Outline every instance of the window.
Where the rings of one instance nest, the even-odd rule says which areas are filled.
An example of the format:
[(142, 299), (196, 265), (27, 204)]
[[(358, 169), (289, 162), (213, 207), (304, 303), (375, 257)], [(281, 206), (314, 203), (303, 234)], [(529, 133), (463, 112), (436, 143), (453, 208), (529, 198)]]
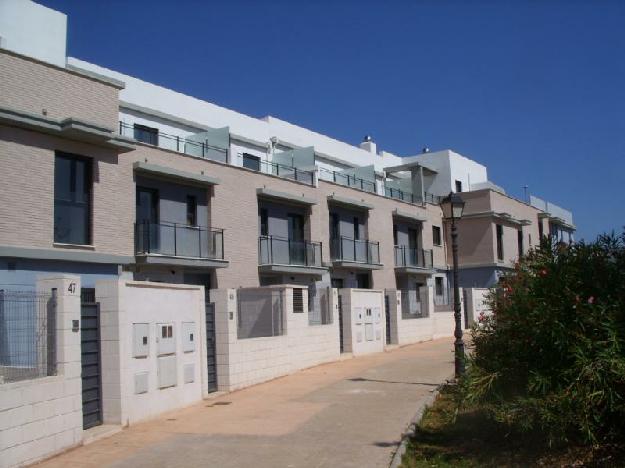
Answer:
[(90, 227), (91, 223), (91, 163), (86, 159), (58, 152), (55, 157), (54, 202), (54, 242), (72, 244), (87, 245), (91, 243)]
[(259, 210), (260, 226), (260, 235), (263, 236), (268, 236), (268, 211), (266, 208), (262, 208)]
[(393, 237), (394, 245), (397, 246), (398, 244), (398, 232), (397, 225), (394, 224), (393, 227)]
[(339, 217), (337, 213), (330, 213), (329, 221), (330, 223), (330, 238), (333, 239), (338, 239), (340, 236), (340, 224)]
[(543, 223), (542, 220), (539, 220), (538, 226), (539, 230), (539, 239), (542, 239), (544, 235)]
[(144, 125), (134, 124), (134, 140), (156, 146), (158, 146), (159, 134), (159, 129), (150, 127)]
[(520, 258), (523, 255), (524, 251), (524, 243), (523, 234), (522, 230), (518, 230), (518, 254)]
[(496, 224), (496, 238), (497, 258), (498, 260), (502, 260), (504, 259), (503, 238), (503, 226), (498, 224), (497, 226)]
[(355, 240), (359, 240), (360, 238), (360, 226), (359, 219), (358, 217), (354, 217), (353, 220), (353, 237)]
[(296, 313), (302, 313), (304, 312), (303, 303), (303, 289), (301, 288), (294, 288), (293, 291), (293, 312)]
[(255, 171), (260, 171), (260, 157), (245, 153), (243, 153), (243, 167), (254, 170)]
[(433, 244), (437, 246), (441, 246), (442, 245), (441, 238), (441, 228), (438, 226), (434, 226), (432, 227), (433, 231)]
[(186, 211), (187, 225), (192, 226), (197, 226), (197, 197), (188, 195), (186, 198)]
[(442, 296), (444, 295), (443, 278), (441, 277), (435, 277), (435, 294), (438, 296)]
[(462, 182), (458, 180), (455, 181), (455, 186), (456, 192), (462, 192)]

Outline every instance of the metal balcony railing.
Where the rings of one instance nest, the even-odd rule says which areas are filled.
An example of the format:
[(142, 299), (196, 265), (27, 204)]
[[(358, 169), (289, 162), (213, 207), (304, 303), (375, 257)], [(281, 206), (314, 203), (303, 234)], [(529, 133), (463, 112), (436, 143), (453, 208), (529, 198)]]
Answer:
[(181, 136), (170, 135), (159, 131), (151, 131), (142, 127), (138, 127), (119, 121), (119, 131), (120, 135), (128, 137), (140, 142), (148, 144), (169, 150), (226, 163), (228, 160), (228, 150), (209, 145), (203, 142), (193, 141)]
[(415, 248), (411, 248), (402, 245), (402, 246), (394, 246), (395, 260), (395, 266), (400, 267), (414, 267), (427, 269), (431, 269), (433, 266), (433, 250), (428, 250)]
[(367, 180), (354, 176), (335, 171), (333, 171), (320, 167), (319, 168), (319, 179), (350, 187), (371, 193), (377, 193), (375, 182)]
[(302, 241), (297, 241), (286, 238), (275, 236), (259, 236), (259, 265), (286, 265), (301, 266), (322, 267), (322, 245), (320, 242)]
[(200, 259), (215, 259), (220, 260), (224, 259), (223, 230), (197, 226), (191, 226), (183, 224), (162, 222), (158, 223), (141, 222), (135, 224), (135, 232), (136, 254), (141, 255), (153, 254), (166, 256), (195, 258)]
[(379, 251), (379, 242), (375, 242), (367, 240), (359, 240), (343, 236), (339, 238), (331, 239), (331, 257), (333, 261), (342, 261), (355, 262), (369, 264), (380, 264)]
[[(293, 180), (311, 185), (315, 184), (314, 171), (302, 169), (295, 167), (259, 159), (254, 161), (241, 164), (242, 166), (259, 172)], [(239, 159), (243, 159), (243, 154), (238, 154)]]
[(422, 199), (420, 195), (415, 195), (409, 192), (404, 191), (400, 189), (385, 186), (385, 195), (387, 198), (391, 198), (403, 201), (414, 204), (430, 203), (435, 204), (440, 204), (442, 197), (425, 192), (424, 195), (425, 199)]

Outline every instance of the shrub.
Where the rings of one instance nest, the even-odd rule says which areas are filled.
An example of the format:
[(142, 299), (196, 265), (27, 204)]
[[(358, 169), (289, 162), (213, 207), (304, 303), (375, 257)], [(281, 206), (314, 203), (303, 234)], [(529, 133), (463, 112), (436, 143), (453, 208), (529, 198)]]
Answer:
[(462, 384), (465, 402), (482, 406), (496, 419), (526, 430), (543, 430), (550, 441), (577, 439), (592, 443), (623, 439), (625, 429), (625, 231), (621, 236), (611, 235), (600, 236), (596, 242), (586, 244), (582, 242), (567, 246), (546, 241), (517, 264), (514, 271), (500, 280), (499, 287), (491, 293), (489, 300), (494, 315), (482, 317), (472, 333), (473, 350), (468, 359), (468, 372)]

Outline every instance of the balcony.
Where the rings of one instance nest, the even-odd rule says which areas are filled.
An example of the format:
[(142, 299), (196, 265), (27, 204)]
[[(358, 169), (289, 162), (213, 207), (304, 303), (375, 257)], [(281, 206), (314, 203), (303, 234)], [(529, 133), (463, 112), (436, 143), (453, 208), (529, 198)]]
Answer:
[(119, 133), (123, 136), (134, 139), (135, 141), (158, 147), (164, 149), (224, 163), (228, 163), (228, 149), (210, 144), (207, 139), (202, 141), (200, 136), (204, 135), (200, 132), (195, 138), (191, 135), (184, 137), (164, 133), (157, 129), (139, 125), (132, 125), (119, 121)]
[(394, 248), (395, 268), (397, 273), (431, 273), (433, 268), (433, 251), (431, 250), (412, 248), (403, 245), (401, 246), (395, 246)]
[(371, 193), (376, 193), (376, 186), (375, 182), (367, 180), (351, 175), (329, 170), (321, 167), (319, 167), (319, 179), (360, 190)]
[(360, 240), (342, 236), (338, 238), (331, 239), (331, 258), (334, 266), (339, 267), (373, 270), (374, 269), (380, 269), (384, 266), (380, 263), (379, 250), (379, 242), (375, 242), (367, 240)]
[(143, 222), (135, 224), (136, 263), (164, 265), (172, 265), (196, 267), (226, 267), (228, 263), (224, 259), (223, 230), (197, 226), (192, 226), (168, 222), (156, 223)]
[(248, 155), (238, 154), (238, 156), (241, 160), (241, 166), (258, 172), (292, 180), (313, 186), (315, 183), (315, 178), (314, 171), (299, 168), (270, 161), (262, 160), (258, 157), (249, 157)]
[(442, 197), (425, 192), (424, 195), (425, 199), (422, 199), (420, 195), (418, 196), (406, 191), (396, 188), (390, 187), (385, 184), (385, 197), (403, 201), (408, 203), (415, 204), (422, 204), (427, 203), (436, 204), (440, 204)]
[(327, 268), (322, 265), (322, 245), (320, 242), (302, 241), (297, 241), (282, 237), (274, 236), (259, 236), (259, 271), (263, 273), (282, 273), (289, 274), (296, 273), (321, 275)]

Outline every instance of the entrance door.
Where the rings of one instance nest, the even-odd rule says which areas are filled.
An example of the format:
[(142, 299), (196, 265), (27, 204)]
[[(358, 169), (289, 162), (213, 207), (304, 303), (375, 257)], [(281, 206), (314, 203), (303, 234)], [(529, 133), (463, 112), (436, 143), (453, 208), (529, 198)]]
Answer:
[(304, 265), (306, 256), (304, 238), (304, 217), (300, 214), (288, 214), (288, 229), (289, 251), (289, 256), (291, 264)]
[(370, 277), (369, 273), (360, 273), (356, 275), (357, 284), (357, 288), (362, 289), (369, 289), (370, 287)]
[(339, 329), (340, 351), (342, 354), (344, 351), (343, 327), (342, 303), (342, 296), (338, 294), (338, 309)]
[(384, 300), (385, 311), (386, 325), (386, 344), (391, 344), (391, 322), (390, 318), (389, 295), (385, 293)]
[(100, 325), (99, 320), (99, 305), (95, 301), (95, 289), (85, 288), (81, 290), (81, 361), (83, 429), (87, 429), (94, 426), (102, 424), (101, 383)]
[(207, 390), (209, 393), (217, 390), (217, 379), (216, 356), (215, 322), (215, 307), (214, 303), (206, 302), (205, 306), (206, 314), (206, 329), (207, 351)]
[(160, 234), (158, 225), (159, 221), (158, 202), (158, 190), (141, 187), (137, 187), (136, 206), (137, 240), (139, 250), (145, 252), (158, 252), (160, 243)]

